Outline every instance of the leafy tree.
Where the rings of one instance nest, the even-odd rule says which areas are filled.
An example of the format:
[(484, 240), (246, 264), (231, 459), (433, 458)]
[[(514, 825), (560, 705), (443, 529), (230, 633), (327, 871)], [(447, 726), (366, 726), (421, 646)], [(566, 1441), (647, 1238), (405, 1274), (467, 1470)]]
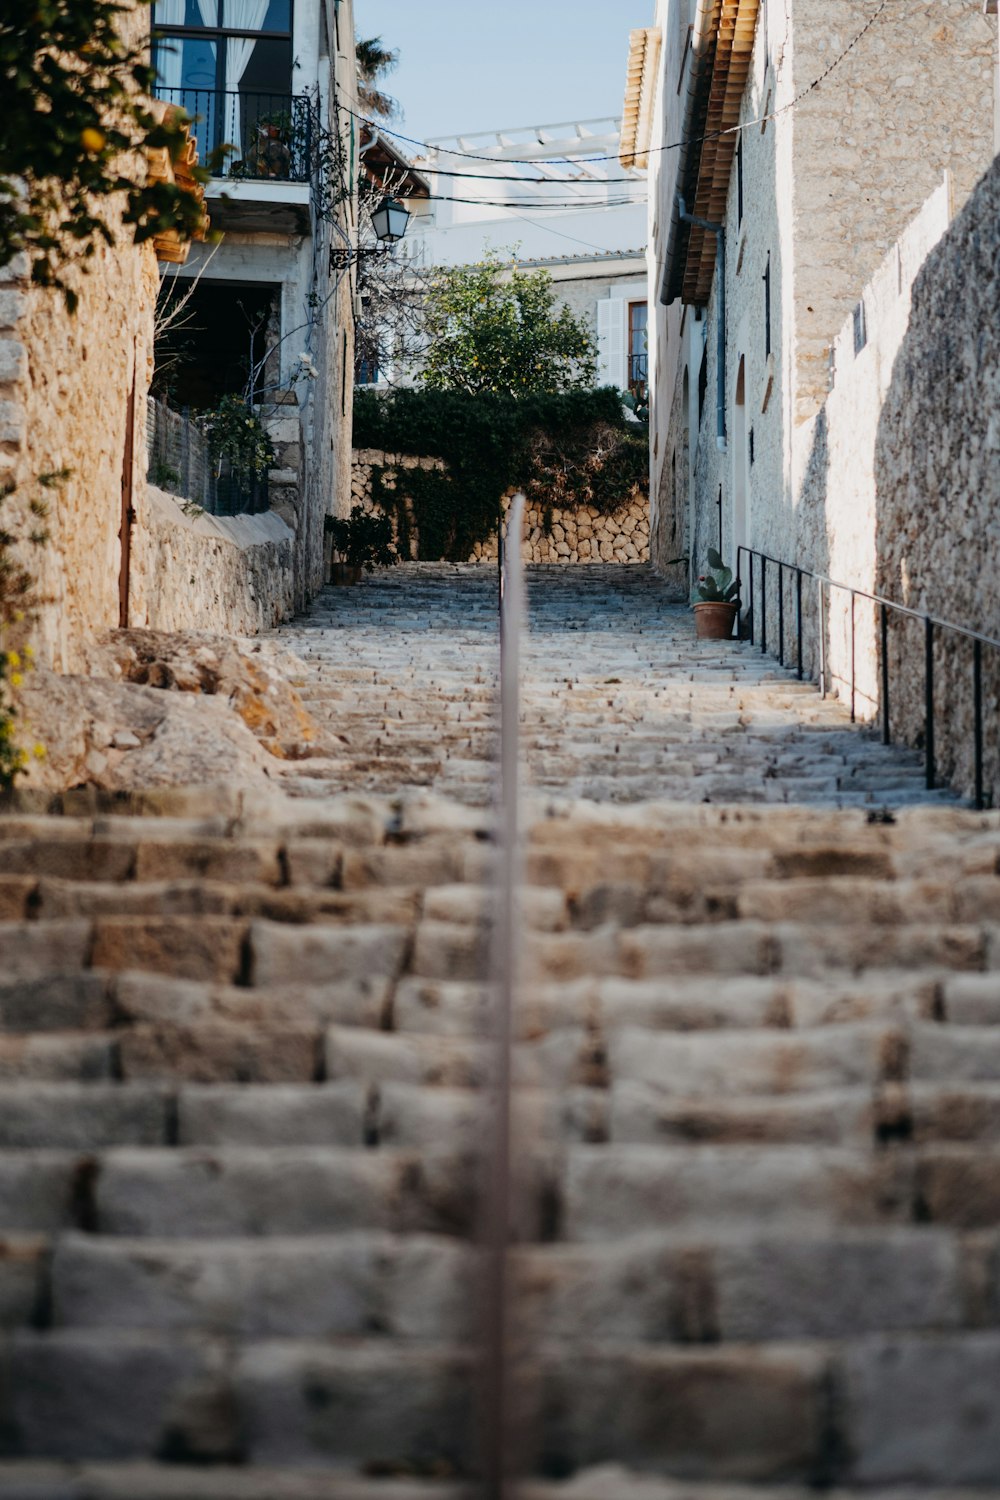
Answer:
[(122, 38), (135, 30), (129, 20), (150, 1), (146, 0), (0, 0), (0, 266), (24, 250), (30, 255), (34, 282), (61, 288), (72, 311), (78, 298), (64, 276), (71, 264), (86, 264), (100, 242), (114, 243), (107, 205), (114, 196), (122, 195), (124, 219), (137, 243), (172, 228), (188, 239), (199, 226), (202, 211), (194, 196), (172, 183), (147, 183), (143, 148), (166, 148), (175, 159), (184, 143), (184, 122), (178, 115), (168, 124), (158, 124), (148, 101), (155, 82), (146, 47), (130, 45)]
[(382, 119), (389, 120), (399, 116), (399, 105), (395, 99), (382, 91), (379, 85), (386, 75), (394, 70), (398, 64), (399, 54), (397, 50), (390, 50), (383, 45), (381, 36), (358, 41), (356, 48), (358, 79), (358, 98), (363, 108)]
[(425, 385), (433, 389), (516, 396), (582, 389), (593, 386), (596, 376), (596, 350), (589, 328), (566, 307), (557, 308), (551, 277), (543, 268), (528, 273), (517, 269), (516, 260), (505, 262), (498, 251), (490, 251), (484, 260), (472, 265), (443, 269), (432, 278), (426, 299), (425, 328), (428, 342), (423, 375)]

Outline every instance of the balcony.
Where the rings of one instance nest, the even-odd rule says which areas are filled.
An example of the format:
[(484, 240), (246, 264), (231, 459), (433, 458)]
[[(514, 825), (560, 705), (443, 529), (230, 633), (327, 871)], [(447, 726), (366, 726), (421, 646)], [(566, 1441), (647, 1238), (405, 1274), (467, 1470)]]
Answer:
[(237, 91), (232, 92), (184, 87), (158, 87), (157, 97), (186, 111), (194, 121), (192, 128), (202, 162), (208, 162), (210, 155), (226, 145), (232, 148), (216, 165), (213, 175), (233, 185), (308, 184), (314, 143), (313, 104), (308, 96)]
[(630, 354), (628, 362), (628, 390), (635, 397), (637, 402), (641, 404), (646, 401), (648, 393), (648, 352)]

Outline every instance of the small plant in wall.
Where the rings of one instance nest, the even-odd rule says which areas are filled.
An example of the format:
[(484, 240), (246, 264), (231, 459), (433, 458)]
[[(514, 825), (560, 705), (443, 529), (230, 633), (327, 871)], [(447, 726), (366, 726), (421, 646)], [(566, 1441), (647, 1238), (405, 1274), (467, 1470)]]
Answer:
[(376, 566), (391, 566), (399, 561), (393, 542), (392, 525), (389, 516), (366, 513), (360, 505), (353, 506), (349, 519), (326, 516), (325, 521), (325, 532), (331, 539), (333, 552), (330, 581), (336, 583), (357, 583), (364, 569), (371, 573)]
[(715, 548), (709, 548), (707, 556), (707, 572), (699, 576), (695, 589), (694, 607), (697, 634), (700, 638), (715, 639), (727, 639), (731, 637), (740, 605), (739, 594), (740, 584)]

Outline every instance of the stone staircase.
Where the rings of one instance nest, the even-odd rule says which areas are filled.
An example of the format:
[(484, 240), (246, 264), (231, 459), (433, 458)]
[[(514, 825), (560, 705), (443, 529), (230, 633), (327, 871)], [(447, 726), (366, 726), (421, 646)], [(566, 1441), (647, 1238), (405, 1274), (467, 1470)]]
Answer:
[[(695, 642), (688, 608), (665, 601), (663, 588), (646, 568), (593, 565), (573, 568), (535, 567), (527, 569), (531, 629), (524, 648), (523, 728), (531, 784), (552, 796), (616, 802), (661, 799), (812, 804), (844, 807), (956, 801), (945, 789), (928, 798), (920, 756), (882, 744), (850, 722), (846, 709), (747, 643)], [(492, 763), (497, 733), (494, 687), (498, 663), (496, 573), (481, 566), (407, 564), (365, 578), (357, 588), (327, 588), (308, 617), (278, 632), (278, 640), (304, 660), (310, 670), (299, 691), (326, 733), (310, 758), (287, 767), (283, 783), (294, 796), (365, 790), (386, 796), (421, 787), (470, 805), (487, 806), (494, 795)]]
[[(491, 1055), (484, 969), (492, 850), (481, 818), (433, 802), (400, 809), (357, 800), (288, 809), (249, 802), (239, 819), (3, 819), (0, 1021), (0, 1307), (6, 1332), (0, 1495), (186, 1497), (320, 1494), (314, 1471), (344, 1471), (338, 1496), (456, 1494), (473, 1461), (477, 1203)], [(526, 857), (527, 984), (517, 1018), (515, 1307), (526, 1464), (544, 1495), (762, 1497), (768, 1483), (948, 1493), (999, 1483), (1000, 1418), (1000, 822), (995, 815), (912, 809), (885, 825), (851, 812), (649, 805), (634, 809), (584, 808), (535, 820)], [(608, 1476), (606, 1465), (674, 1477), (677, 1486)], [(588, 1490), (555, 1482), (595, 1468)], [(422, 1479), (386, 1489), (379, 1475)]]
[[(522, 985), (515, 1021), (511, 1376), (519, 1413), (520, 1500), (805, 1500), (819, 1491), (844, 1500), (971, 1500), (1000, 1496), (1000, 819), (944, 805), (883, 807), (913, 797), (906, 758), (863, 740), (870, 807), (835, 804), (858, 794), (814, 787), (814, 807), (766, 803), (752, 778), (744, 803), (702, 802), (718, 762), (688, 776), (683, 800), (579, 801), (540, 770), (536, 704), (565, 702), (572, 789), (592, 774), (587, 734), (611, 763), (594, 698), (579, 711), (535, 642), (525, 726), (536, 784), (524, 857)], [(490, 781), (456, 775), (447, 800), (422, 794), (317, 796), (338, 780), (321, 761), (297, 763), (299, 797), (266, 799), (234, 788), (154, 799), (169, 813), (0, 818), (0, 1498), (7, 1500), (461, 1500), (475, 1493), (481, 1200), (490, 1135), (492, 813), (471, 805)], [(827, 743), (829, 711), (740, 647), (689, 648), (705, 673), (761, 672), (761, 695), (788, 695), (779, 742)], [(587, 682), (614, 675), (596, 643), (582, 649)], [(332, 682), (325, 632), (316, 629), (317, 671)], [(449, 647), (428, 591), (425, 628)], [(636, 575), (625, 603), (657, 594)]]

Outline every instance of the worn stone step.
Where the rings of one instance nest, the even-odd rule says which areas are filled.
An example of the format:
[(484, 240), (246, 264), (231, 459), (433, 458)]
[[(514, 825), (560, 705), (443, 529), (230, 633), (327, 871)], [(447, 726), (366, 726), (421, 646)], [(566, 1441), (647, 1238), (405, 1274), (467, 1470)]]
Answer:
[(436, 1150), (420, 1152), (315, 1147), (179, 1149), (170, 1151), (113, 1150), (101, 1155), (92, 1188), (92, 1219), (99, 1231), (115, 1235), (212, 1236), (328, 1233), (361, 1228), (461, 1233), (470, 1230), (476, 1209), (478, 1183), (473, 1163), (443, 1144)]
[(209, 1338), (161, 1333), (75, 1329), (11, 1335), (8, 1356), (11, 1377), (4, 1413), (6, 1430), (23, 1457), (85, 1460), (152, 1459), (163, 1454), (191, 1462), (237, 1462), (354, 1468), (380, 1463), (393, 1473), (436, 1464), (438, 1472), (456, 1472), (470, 1458), (470, 1358), (454, 1347), (382, 1339), (338, 1346), (315, 1339), (242, 1343), (228, 1367), (221, 1347)]
[(29, 1082), (0, 1084), (0, 1150), (17, 1148), (74, 1151), (98, 1150), (115, 1146), (166, 1146), (172, 1129), (173, 1097), (169, 1089), (115, 1082), (65, 1083)]
[(0, 1152), (0, 1225), (9, 1232), (30, 1233), (77, 1227), (109, 1234), (172, 1237), (331, 1233), (360, 1228), (467, 1233), (477, 1212), (478, 1180), (473, 1162), (444, 1146), (419, 1152), (312, 1146), (245, 1148), (227, 1146), (202, 1149), (115, 1148), (93, 1154), (28, 1149)]
[(995, 1276), (990, 1270), (997, 1243), (995, 1234), (972, 1237), (930, 1227), (839, 1230), (820, 1233), (773, 1232), (764, 1223), (729, 1232), (703, 1231), (693, 1237), (669, 1231), (587, 1246), (550, 1245), (517, 1249), (512, 1264), (516, 1317), (534, 1340), (615, 1340), (640, 1346), (661, 1343), (737, 1343), (818, 1338), (843, 1340), (888, 1331), (947, 1331), (998, 1323)]
[[(216, 1465), (210, 1467), (134, 1462), (72, 1465), (38, 1461), (0, 1461), (0, 1493), (8, 1500), (466, 1500), (467, 1485), (447, 1480), (391, 1479), (385, 1481), (320, 1469), (283, 1468)], [(550, 1500), (555, 1491), (533, 1489), (529, 1500)]]
[(444, 1341), (469, 1339), (475, 1328), (477, 1251), (457, 1241), (428, 1235), (364, 1232), (325, 1237), (199, 1240), (126, 1240), (74, 1234), (60, 1236), (54, 1250), (51, 1275), (51, 1314), (54, 1327), (202, 1332), (242, 1340), (268, 1338), (362, 1338), (373, 1333), (393, 1339)]

